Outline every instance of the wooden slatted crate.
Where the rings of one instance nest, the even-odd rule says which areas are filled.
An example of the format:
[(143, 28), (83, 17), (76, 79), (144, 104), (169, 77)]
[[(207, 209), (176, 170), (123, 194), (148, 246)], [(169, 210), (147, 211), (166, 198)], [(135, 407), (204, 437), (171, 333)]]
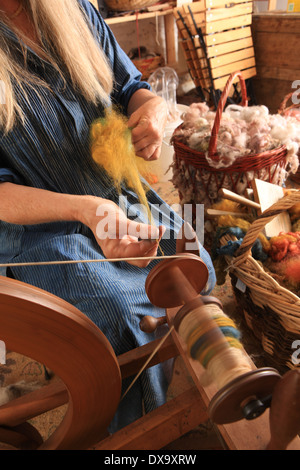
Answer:
[(270, 11), (253, 15), (252, 32), (255, 51), (257, 74), (253, 82), (256, 97), (258, 104), (263, 104), (267, 106), (271, 113), (277, 113), (282, 101), (286, 95), (293, 91), (297, 92), (299, 86), (297, 80), (300, 80), (300, 57), (299, 53), (300, 33), (300, 13), (287, 13), (280, 11)]
[(225, 0), (201, 0), (195, 2), (184, 4), (180, 7), (174, 8), (174, 14), (182, 46), (189, 70), (196, 86), (206, 91), (223, 90), (231, 73), (238, 71), (242, 71), (245, 80), (256, 75), (256, 65), (251, 30), (253, 2), (246, 0), (233, 0), (229, 2)]

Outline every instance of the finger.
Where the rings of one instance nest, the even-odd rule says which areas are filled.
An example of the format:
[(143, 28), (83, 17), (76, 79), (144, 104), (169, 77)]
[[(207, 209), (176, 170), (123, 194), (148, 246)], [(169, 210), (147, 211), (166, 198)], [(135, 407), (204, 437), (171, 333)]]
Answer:
[(132, 143), (134, 144), (141, 141), (141, 139), (142, 139), (150, 135), (151, 135), (152, 130), (151, 129), (149, 120), (145, 118), (141, 118), (134, 127), (132, 125), (131, 128), (131, 135)]
[(151, 144), (145, 147), (138, 150), (136, 146), (135, 147), (135, 154), (141, 158), (148, 161), (155, 160), (159, 158), (161, 151), (161, 144), (157, 143), (153, 145), (153, 141)]
[(145, 149), (150, 146), (155, 146), (155, 147), (161, 144), (162, 140), (161, 136), (155, 134), (145, 133), (143, 135), (139, 135), (138, 139), (132, 136), (132, 143), (136, 151), (141, 151)]
[(151, 261), (151, 259), (142, 259), (144, 257), (155, 257), (157, 254), (159, 243), (166, 229), (164, 226), (159, 226), (159, 235), (157, 240), (139, 240), (135, 237), (124, 236), (124, 238), (115, 240), (107, 240), (104, 246), (102, 247), (104, 255), (108, 258), (141, 258), (141, 259), (133, 259), (132, 261), (129, 259), (127, 262), (132, 265), (140, 267), (146, 267)]
[(147, 159), (150, 161), (158, 160), (160, 158), (161, 152), (161, 145), (157, 147), (151, 157)]
[[(158, 242), (156, 241), (145, 240), (137, 241), (133, 241), (127, 238), (128, 239), (122, 239), (117, 247), (115, 247), (114, 253), (114, 257), (119, 258), (126, 258), (128, 263), (140, 267), (144, 267), (148, 265), (152, 261), (148, 259), (143, 260), (142, 257), (152, 257), (156, 255), (158, 247)], [(130, 260), (130, 258), (142, 258), (140, 259), (134, 259)]]
[(164, 226), (159, 226), (159, 241), (160, 241), (166, 231), (166, 227)]
[(156, 144), (160, 144), (162, 140), (162, 134), (163, 128), (159, 127), (158, 125), (154, 125), (154, 123), (146, 118), (142, 118), (136, 127), (132, 129), (131, 134), (132, 143), (140, 149), (148, 146), (152, 143)]
[(127, 126), (133, 129), (136, 129), (140, 127), (147, 127), (149, 123), (149, 119), (144, 113), (141, 115), (138, 113), (133, 113), (130, 117), (127, 122)]
[(127, 232), (123, 238), (127, 236), (137, 240), (139, 239), (146, 240), (154, 240), (154, 241), (158, 239), (160, 235), (160, 229), (154, 225), (146, 224), (128, 220), (127, 225)]
[(158, 243), (154, 245), (152, 249), (143, 255), (141, 255), (145, 257), (144, 261), (142, 258), (139, 262), (139, 267), (146, 267), (150, 264), (152, 260), (147, 258), (155, 258), (157, 255), (159, 245)]
[(129, 118), (127, 122), (127, 126), (131, 129), (135, 128), (140, 120), (141, 118), (138, 113), (134, 112)]
[[(148, 240), (141, 240), (137, 242), (130, 243), (128, 246), (127, 252), (129, 255), (137, 249), (137, 245), (139, 246), (139, 250), (140, 254), (134, 255), (130, 256), (136, 256), (145, 257), (145, 260), (142, 259), (138, 260), (129, 261), (128, 260), (129, 264), (133, 264), (140, 267), (146, 267), (152, 261), (146, 258), (152, 257), (156, 257), (160, 241), (166, 231), (166, 227), (160, 225), (159, 230), (159, 236), (156, 241)], [(130, 242), (126, 239), (126, 243)]]
[[(152, 260), (148, 258), (154, 258), (157, 254), (159, 243), (157, 242), (152, 242), (144, 240), (138, 242), (139, 248), (138, 246), (139, 254), (140, 255), (135, 255), (140, 257), (142, 259), (136, 260), (131, 260), (133, 261), (128, 260), (128, 263), (139, 267), (147, 267), (148, 265), (151, 261)], [(132, 244), (128, 250), (129, 254), (133, 248), (133, 247)], [(151, 247), (149, 250), (149, 245), (151, 245)]]

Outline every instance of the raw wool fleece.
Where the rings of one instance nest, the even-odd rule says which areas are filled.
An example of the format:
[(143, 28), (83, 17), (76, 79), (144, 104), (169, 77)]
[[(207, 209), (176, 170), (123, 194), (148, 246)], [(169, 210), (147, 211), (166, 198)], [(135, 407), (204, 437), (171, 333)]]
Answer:
[(106, 116), (94, 122), (91, 127), (91, 154), (93, 159), (99, 166), (103, 167), (112, 180), (119, 194), (121, 195), (121, 186), (124, 184), (136, 193), (140, 203), (147, 211), (149, 223), (151, 223), (151, 216), (144, 186), (141, 180), (142, 175), (145, 179), (151, 171), (149, 163), (143, 159), (136, 156), (131, 140), (131, 132), (127, 125), (127, 118), (110, 108), (106, 111)]
[[(272, 177), (272, 183), (283, 187), (289, 172), (296, 173), (299, 163), (298, 154), (300, 146), (300, 122), (299, 115), (271, 115), (265, 106), (258, 106), (244, 107), (237, 105), (229, 105), (222, 114), (217, 141), (217, 151), (219, 158), (215, 161), (208, 156), (208, 149), (216, 114), (215, 111), (210, 110), (206, 103), (192, 103), (182, 117), (183, 122), (181, 126), (175, 130), (172, 140), (180, 141), (189, 147), (204, 154), (210, 168), (220, 170), (220, 172), (213, 173), (207, 169), (195, 167), (182, 159), (178, 162), (174, 162), (172, 167), (173, 173), (172, 181), (174, 185), (181, 193), (181, 205), (189, 203), (203, 204), (209, 207), (218, 200), (218, 189), (221, 187), (233, 190), (231, 182), (235, 181), (234, 191), (243, 195), (249, 181), (258, 178), (265, 181), (270, 181), (270, 173)], [(240, 172), (226, 173), (226, 169), (233, 165), (238, 158), (242, 158), (281, 146), (287, 145), (286, 169), (276, 164), (269, 166), (263, 167), (257, 172), (254, 168), (250, 168), (241, 174)], [(206, 231), (212, 231), (211, 221), (205, 221)]]
[[(206, 156), (210, 166), (217, 168), (225, 168), (231, 166), (237, 158), (270, 150), (285, 144), (288, 150), (288, 161), (294, 174), (297, 170), (299, 161), (297, 155), (300, 143), (300, 120), (293, 116), (271, 115), (267, 107), (262, 105), (260, 106), (244, 107), (237, 105), (228, 105), (221, 118), (217, 141), (217, 152), (220, 160), (215, 161)], [(175, 132), (176, 136), (192, 149), (207, 153), (215, 118), (215, 112), (210, 111), (206, 103), (193, 103), (183, 117), (183, 123), (180, 129)]]

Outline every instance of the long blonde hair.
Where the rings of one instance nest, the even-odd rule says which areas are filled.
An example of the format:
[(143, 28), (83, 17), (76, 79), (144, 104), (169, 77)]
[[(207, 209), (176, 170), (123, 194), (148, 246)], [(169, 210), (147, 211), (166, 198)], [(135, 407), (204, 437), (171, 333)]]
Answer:
[[(85, 98), (94, 103), (101, 101), (107, 101), (113, 86), (113, 78), (111, 69), (103, 52), (96, 42), (80, 6), (76, 0), (22, 0), (23, 6), (30, 18), (35, 28), (38, 40), (42, 44), (42, 37), (48, 46), (48, 50), (42, 49), (48, 60), (64, 76), (58, 64), (57, 56), (65, 66), (71, 79), (73, 86), (82, 93)], [(35, 87), (36, 84), (43, 84), (46, 88), (48, 85), (40, 79), (34, 76), (18, 63), (10, 53), (10, 49), (3, 35), (1, 35), (0, 50), (0, 78), (5, 96), (5, 102), (0, 105), (0, 125), (6, 133), (13, 128), (17, 116), (23, 118), (22, 110), (16, 99), (14, 91), (13, 80), (25, 92), (23, 85), (25, 83)], [(8, 18), (2, 13), (0, 19), (5, 23), (18, 35), (18, 32)], [(31, 40), (26, 38), (26, 43), (30, 45)], [(26, 47), (23, 52), (26, 62)]]

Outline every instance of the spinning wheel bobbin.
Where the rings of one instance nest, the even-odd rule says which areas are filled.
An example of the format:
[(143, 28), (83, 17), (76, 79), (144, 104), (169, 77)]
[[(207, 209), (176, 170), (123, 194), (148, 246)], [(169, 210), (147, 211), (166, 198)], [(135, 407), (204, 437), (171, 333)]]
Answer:
[[(206, 266), (200, 258), (189, 253), (184, 253), (181, 258), (163, 261), (154, 267), (149, 274), (146, 283), (146, 291), (150, 301), (155, 305), (164, 308), (182, 307), (177, 313), (174, 319), (174, 326), (177, 332), (184, 317), (196, 309), (205, 305), (216, 304), (222, 309), (221, 301), (213, 297), (200, 295), (208, 280), (208, 271)], [(282, 376), (273, 368), (260, 368), (243, 374), (228, 383), (220, 389), (212, 399), (208, 409), (211, 419), (217, 424), (224, 424), (234, 422), (244, 418), (250, 420), (258, 417), (270, 406), (273, 389)]]

